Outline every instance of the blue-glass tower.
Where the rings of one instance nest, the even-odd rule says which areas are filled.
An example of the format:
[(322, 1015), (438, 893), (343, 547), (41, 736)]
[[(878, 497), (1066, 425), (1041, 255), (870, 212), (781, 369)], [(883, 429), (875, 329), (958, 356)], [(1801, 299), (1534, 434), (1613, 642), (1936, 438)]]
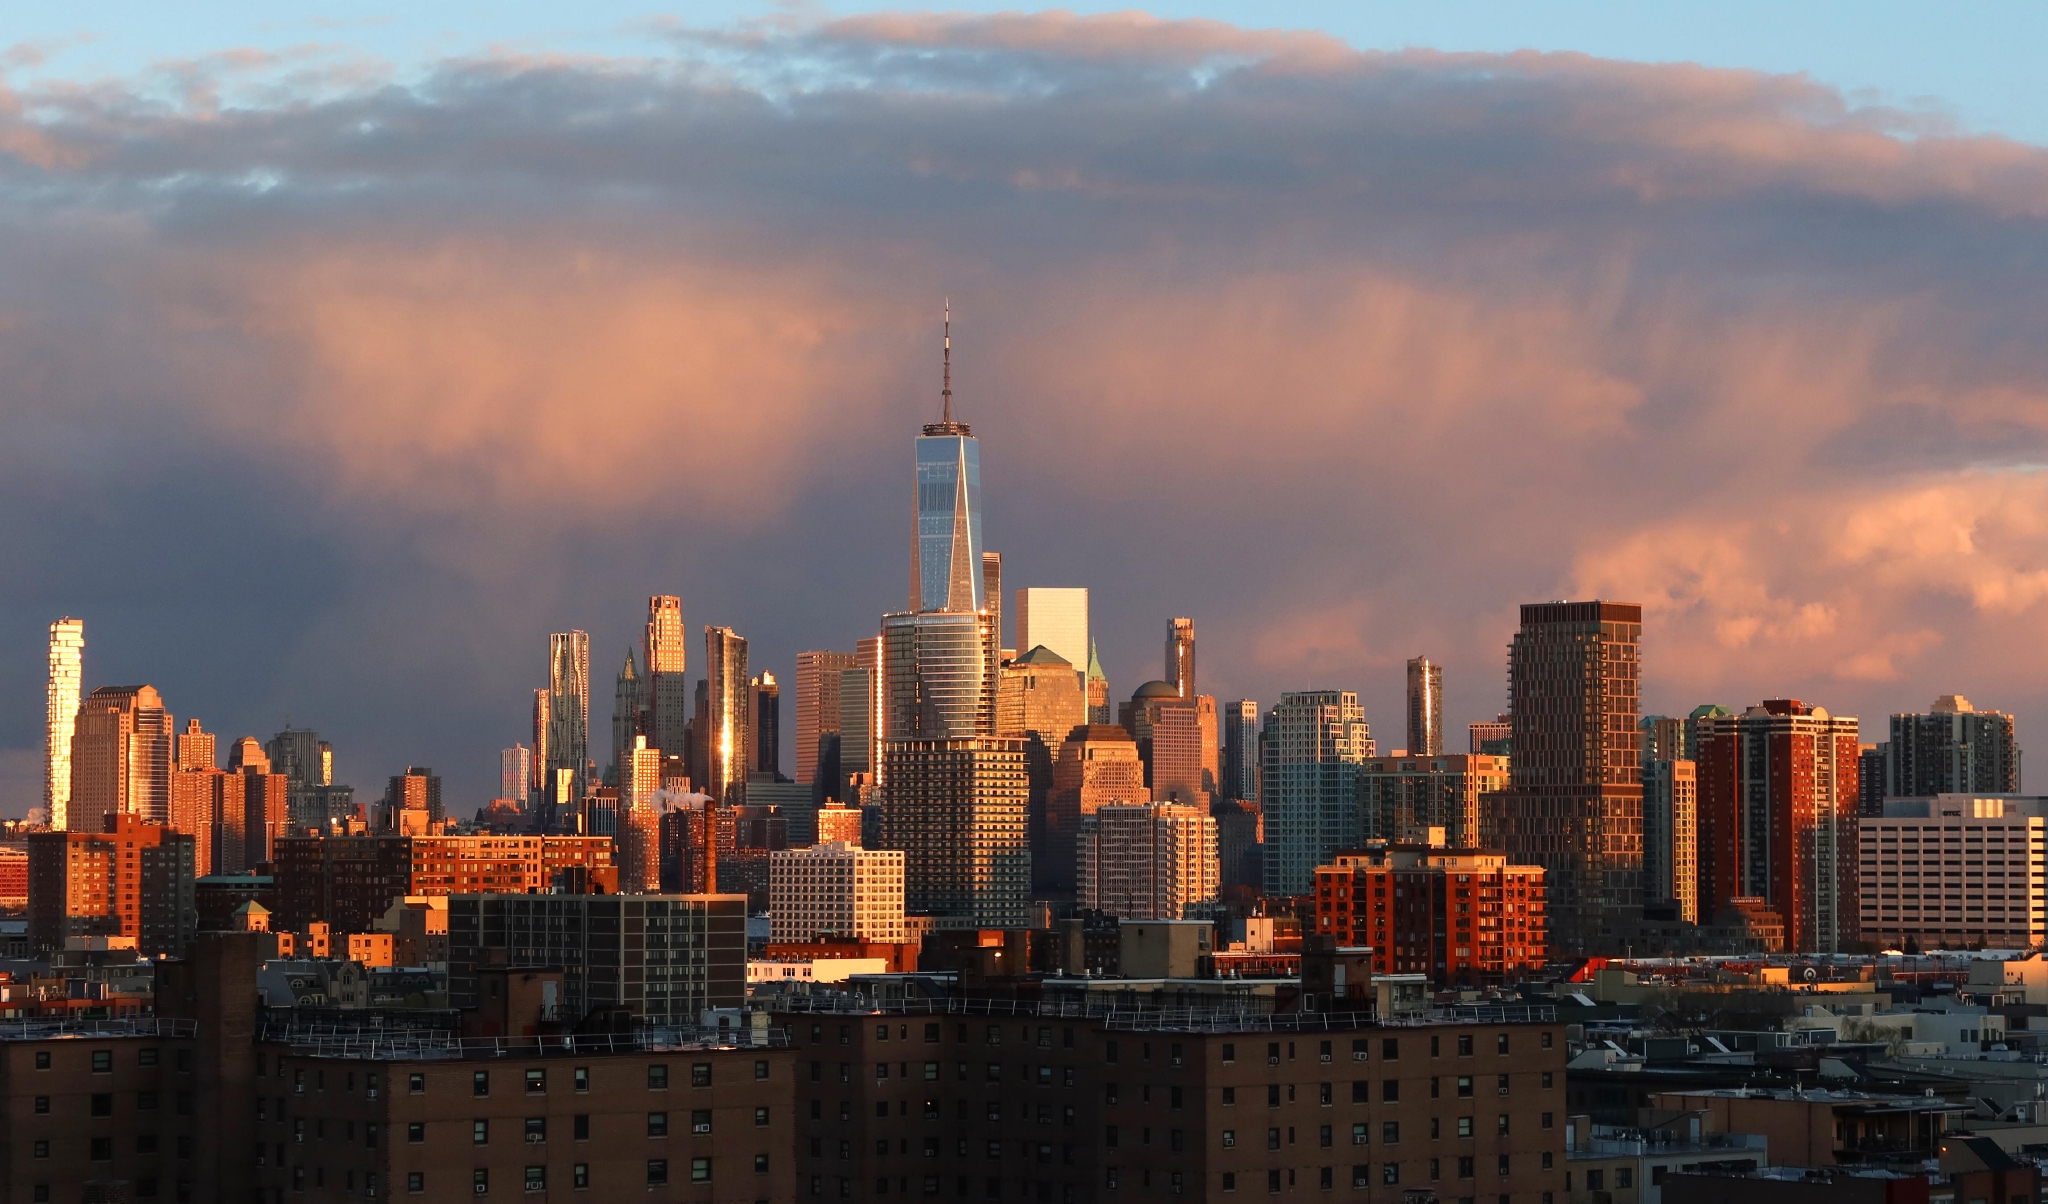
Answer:
[(948, 317), (944, 355), (943, 417), (939, 423), (925, 424), (915, 443), (914, 527), (909, 602), (909, 612), (975, 613), (983, 610), (982, 545), (978, 444), (967, 424), (953, 421), (950, 408), (950, 326)]

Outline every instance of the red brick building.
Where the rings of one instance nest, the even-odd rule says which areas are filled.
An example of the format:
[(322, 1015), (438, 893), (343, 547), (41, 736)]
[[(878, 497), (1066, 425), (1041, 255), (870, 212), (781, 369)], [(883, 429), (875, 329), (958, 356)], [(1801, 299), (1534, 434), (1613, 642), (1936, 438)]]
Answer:
[(71, 936), (135, 937), (140, 954), (181, 954), (197, 925), (193, 888), (195, 843), (192, 837), (160, 825), (146, 824), (128, 814), (107, 815), (105, 832), (39, 832), (28, 836), (29, 861), (28, 912), (30, 946), (38, 950), (60, 949)]
[(564, 870), (609, 870), (612, 864), (612, 839), (599, 836), (416, 836), (388, 835), (289, 837), (277, 841), (274, 872), (277, 900), (273, 926), (299, 931), (313, 921), (326, 921), (341, 933), (368, 931), (395, 899), (410, 896), (492, 893), (529, 893), (547, 890)]
[(1510, 865), (1505, 854), (1468, 850), (1394, 846), (1337, 856), (1336, 864), (1316, 868), (1314, 933), (1344, 946), (1371, 946), (1375, 973), (1424, 973), (1439, 987), (1495, 984), (1517, 980), (1543, 967), (1547, 953), (1544, 869), (1534, 865)]

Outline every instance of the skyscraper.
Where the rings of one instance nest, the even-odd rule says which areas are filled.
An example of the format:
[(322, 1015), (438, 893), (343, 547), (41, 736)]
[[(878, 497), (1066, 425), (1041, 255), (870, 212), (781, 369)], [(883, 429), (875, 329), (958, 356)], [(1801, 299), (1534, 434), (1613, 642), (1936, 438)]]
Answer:
[(218, 765), (216, 736), (204, 731), (196, 718), (189, 718), (185, 729), (177, 736), (175, 756), (177, 770), (213, 769)]
[(976, 736), (993, 734), (996, 688), (989, 617), (984, 613), (943, 611), (883, 615), (882, 654), (883, 697), (881, 734), (884, 739), (922, 739)]
[(963, 918), (980, 927), (1017, 927), (1026, 921), (1032, 886), (1031, 860), (1027, 840), (1027, 780), (1022, 740), (972, 736), (942, 739), (891, 739), (883, 743), (880, 786), (885, 845), (905, 852), (905, 903), (909, 913)]
[(1571, 953), (1608, 947), (1601, 937), (1603, 925), (1620, 921), (1613, 910), (1642, 905), (1642, 799), (1638, 729), (1642, 607), (1636, 604), (1590, 601), (1522, 605), (1521, 626), (1511, 644), (1509, 665), (1512, 736), (1509, 789), (1489, 800), (1498, 817), (1492, 824), (1513, 861), (1545, 866), (1552, 948)]
[(645, 672), (643, 702), (647, 715), (644, 728), (651, 745), (667, 756), (690, 758), (687, 730), (694, 713), (694, 702), (687, 673), (687, 635), (679, 596), (656, 595), (649, 598), (643, 653)]
[(521, 801), (526, 799), (532, 776), (532, 751), (524, 745), (516, 743), (513, 747), (500, 751), (500, 793), (498, 797)]
[(1886, 768), (1883, 795), (1894, 797), (1921, 797), (1944, 793), (2017, 793), (2020, 789), (2020, 756), (2015, 742), (2013, 716), (2002, 712), (1978, 710), (1960, 694), (1937, 697), (1927, 714), (1897, 714), (1890, 717), (1890, 738), (1883, 746)]
[(796, 781), (807, 784), (813, 783), (817, 772), (820, 736), (840, 731), (840, 674), (857, 666), (856, 654), (832, 651), (815, 650), (798, 652), (796, 691)]
[(1028, 833), (1035, 875), (1034, 896), (1041, 898), (1049, 862), (1047, 847), (1049, 798), (1053, 788), (1055, 755), (1070, 732), (1085, 723), (1086, 710), (1079, 677), (1072, 663), (1039, 644), (1003, 666), (998, 687), (996, 734), (1024, 740), (1028, 785)]
[(1204, 808), (1167, 803), (1104, 806), (1082, 821), (1077, 854), (1077, 903), (1082, 908), (1106, 912), (1126, 920), (1183, 919), (1190, 905), (1215, 900), (1219, 890), (1216, 823)]
[(653, 894), (661, 891), (660, 815), (654, 797), (660, 786), (662, 752), (650, 746), (644, 736), (636, 735), (631, 746), (623, 750), (619, 764), (615, 841), (621, 894)]
[(780, 780), (780, 727), (781, 713), (779, 684), (772, 673), (765, 671), (750, 681), (751, 725), (749, 731), (749, 772), (770, 781)]
[(1090, 662), (1089, 617), (1089, 597), (1087, 588), (1055, 588), (1029, 587), (1015, 590), (1016, 647), (1023, 652), (1041, 645), (1070, 662), (1080, 674)]
[(1698, 783), (1695, 763), (1686, 759), (1652, 758), (1643, 761), (1643, 799), (1644, 891), (1646, 902), (1672, 902), (1678, 921), (1700, 923), (1698, 900)]
[(49, 630), (45, 757), (44, 806), (48, 825), (55, 830), (67, 830), (72, 788), (72, 755), (82, 686), (83, 620), (65, 617), (50, 624)]
[(638, 672), (633, 652), (629, 647), (615, 681), (614, 704), (611, 719), (611, 764), (617, 772), (623, 773), (625, 760), (633, 748), (635, 739), (640, 735), (645, 705), (645, 682)]
[(570, 772), (574, 799), (579, 799), (583, 792), (589, 760), (589, 635), (581, 630), (550, 635), (550, 670), (548, 707), (547, 764), (550, 782), (559, 782), (559, 771)]
[(916, 612), (943, 611), (972, 614), (986, 610), (982, 557), (983, 550), (978, 445), (967, 424), (953, 421), (951, 410), (950, 365), (950, 320), (948, 315), (944, 340), (943, 410), (940, 422), (926, 424), (915, 443), (914, 527), (908, 611)]
[(1174, 687), (1178, 697), (1191, 700), (1196, 694), (1195, 634), (1193, 618), (1177, 617), (1170, 620), (1165, 646), (1165, 680)]
[(311, 827), (328, 828), (334, 820), (346, 818), (354, 814), (353, 787), (334, 783), (333, 749), (330, 743), (319, 738), (316, 731), (288, 727), (275, 735), (264, 746), (272, 773), (282, 775), (287, 781), (288, 828), (301, 832)]
[(704, 627), (707, 700), (706, 727), (702, 737), (705, 751), (703, 792), (725, 808), (744, 804), (750, 727), (747, 641), (728, 627)]
[(1443, 754), (1442, 683), (1442, 667), (1424, 656), (1407, 661), (1407, 753), (1417, 757), (1433, 757)]
[(1373, 742), (1355, 691), (1308, 691), (1285, 693), (1266, 718), (1261, 737), (1262, 758), (1261, 785), (1264, 822), (1264, 888), (1268, 894), (1295, 895), (1307, 893), (1313, 886), (1316, 867), (1329, 862), (1337, 851), (1356, 845), (1361, 837), (1361, 816), (1357, 806), (1358, 766), (1374, 754)]
[(1072, 897), (1077, 889), (1077, 844), (1082, 823), (1104, 805), (1145, 803), (1151, 799), (1137, 745), (1121, 725), (1091, 725), (1075, 728), (1060, 745), (1054, 767), (1054, 776), (1041, 845), (1049, 864), (1038, 867), (1034, 848), (1034, 871), (1041, 896), (1062, 899)]
[(1222, 713), (1224, 763), (1219, 793), (1223, 798), (1256, 801), (1259, 797), (1258, 789), (1260, 712), (1256, 700), (1240, 699), (1227, 704)]
[[(983, 607), (990, 615), (993, 643), (999, 649), (998, 663), (1014, 653), (1001, 651), (1003, 631), (1002, 614), (1002, 558), (999, 552), (983, 551), (981, 555), (982, 565), (982, 591)], [(1019, 649), (1028, 650), (1029, 645), (1018, 645)]]
[(1513, 746), (1511, 717), (1505, 713), (1499, 713), (1494, 721), (1475, 721), (1468, 725), (1469, 749), (1470, 753), (1497, 756), (1511, 756)]
[(173, 719), (153, 686), (98, 687), (80, 706), (72, 750), (72, 791), (66, 819), (74, 831), (101, 832), (108, 815), (130, 815), (145, 823), (163, 824), (170, 822), (171, 780), (175, 765)]
[(1750, 708), (1741, 715), (1716, 716), (1700, 744), (1698, 762), (1698, 808), (1699, 910), (1705, 919), (1722, 913), (1736, 897), (1763, 898), (1783, 922), (1789, 951), (1842, 952), (1859, 939), (1860, 913), (1857, 834), (1859, 745), (1857, 720), (1791, 699), (1775, 699)]
[(1089, 710), (1088, 722), (1092, 725), (1106, 725), (1115, 723), (1114, 709), (1109, 698), (1109, 683), (1101, 664), (1095, 642), (1090, 638), (1085, 685), (1086, 699)]

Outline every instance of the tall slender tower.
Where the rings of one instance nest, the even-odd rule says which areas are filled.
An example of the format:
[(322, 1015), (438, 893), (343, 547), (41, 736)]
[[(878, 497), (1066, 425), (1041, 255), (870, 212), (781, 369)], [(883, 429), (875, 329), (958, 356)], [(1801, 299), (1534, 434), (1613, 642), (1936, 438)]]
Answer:
[(1089, 645), (1087, 668), (1085, 676), (1085, 691), (1089, 725), (1109, 725), (1115, 722), (1112, 705), (1109, 697), (1109, 683), (1099, 658), (1099, 650), (1091, 638)]
[(560, 783), (559, 771), (571, 773), (572, 802), (581, 801), (589, 758), (589, 635), (584, 631), (572, 631), (550, 635), (549, 729), (547, 754), (550, 784)]
[[(810, 785), (817, 771), (820, 737), (840, 731), (840, 691), (841, 673), (857, 666), (856, 654), (831, 651), (815, 650), (797, 653), (796, 748), (796, 780)], [(837, 784), (828, 784), (828, 794)]]
[(621, 669), (615, 680), (614, 706), (611, 719), (612, 739), (612, 764), (618, 773), (623, 774), (636, 737), (640, 734), (641, 717), (645, 700), (645, 684), (637, 672), (633, 652), (629, 647)]
[(700, 789), (725, 808), (744, 804), (750, 724), (750, 686), (747, 670), (747, 641), (730, 628), (709, 626), (704, 629), (706, 686), (708, 695), (707, 728), (704, 734), (706, 780)]
[(643, 697), (649, 715), (645, 726), (650, 746), (658, 749), (665, 755), (687, 757), (687, 727), (695, 711), (687, 676), (687, 638), (680, 597), (660, 595), (649, 598), (643, 661), (647, 676)]
[(1407, 661), (1407, 752), (1412, 756), (1440, 756), (1443, 752), (1442, 699), (1442, 667), (1424, 656)]
[(1165, 647), (1165, 680), (1175, 686), (1177, 696), (1183, 699), (1193, 699), (1196, 694), (1195, 676), (1196, 670), (1194, 621), (1188, 617), (1177, 617), (1170, 620)]
[(764, 672), (750, 681), (750, 714), (748, 772), (772, 780), (779, 780), (780, 737), (780, 690), (778, 681), (772, 673)]
[(173, 719), (153, 686), (99, 687), (80, 706), (72, 761), (72, 797), (66, 820), (78, 831), (101, 832), (107, 815), (128, 815), (147, 823), (167, 823), (170, 817), (171, 787), (175, 764)]
[(915, 446), (913, 554), (908, 611), (975, 613), (985, 610), (983, 551), (978, 445), (967, 424), (953, 421), (951, 410), (950, 365), (950, 312), (948, 308), (944, 352), (943, 412), (941, 422), (925, 424)]
[(66, 616), (50, 624), (49, 631), (44, 806), (48, 825), (55, 830), (66, 830), (72, 790), (72, 750), (82, 690), (83, 621)]

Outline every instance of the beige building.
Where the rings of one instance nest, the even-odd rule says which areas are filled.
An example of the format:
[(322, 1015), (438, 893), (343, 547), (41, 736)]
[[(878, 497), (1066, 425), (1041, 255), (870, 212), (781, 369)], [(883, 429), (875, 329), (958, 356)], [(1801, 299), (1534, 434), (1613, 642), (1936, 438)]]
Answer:
[(1027, 920), (1032, 884), (1027, 829), (1028, 783), (1022, 739), (977, 736), (934, 740), (892, 739), (881, 742), (880, 794), (885, 844), (906, 854), (905, 906), (912, 913), (963, 918), (983, 927), (1020, 926)]
[(772, 942), (810, 942), (829, 935), (896, 943), (904, 940), (905, 858), (900, 850), (866, 850), (857, 845), (835, 840), (808, 848), (776, 851), (770, 855), (769, 905)]
[(858, 808), (849, 806), (837, 800), (829, 800), (816, 811), (816, 845), (840, 842), (856, 846), (862, 845), (862, 814)]
[(1063, 897), (1075, 891), (1075, 859), (1081, 823), (1104, 805), (1145, 803), (1150, 800), (1136, 743), (1123, 727), (1103, 724), (1075, 728), (1061, 745), (1054, 769), (1054, 785), (1048, 808), (1044, 840), (1040, 847), (1050, 863), (1040, 881), (1049, 881), (1053, 897)]
[(1358, 792), (1367, 836), (1395, 843), (1430, 844), (1430, 828), (1443, 828), (1442, 843), (1461, 848), (1499, 847), (1482, 828), (1481, 795), (1507, 788), (1509, 773), (1508, 758), (1469, 754), (1369, 757), (1358, 767)]
[(1169, 803), (1103, 806), (1081, 822), (1077, 854), (1078, 901), (1080, 906), (1131, 919), (1183, 919), (1190, 904), (1215, 900), (1219, 889), (1216, 824), (1205, 809)]
[(72, 750), (80, 701), (84, 640), (82, 620), (64, 617), (50, 624), (49, 631), (46, 715), (44, 804), (49, 826), (57, 830), (66, 830), (72, 786)]
[(1086, 701), (1075, 665), (1043, 645), (1038, 645), (1001, 667), (997, 689), (997, 735), (1015, 737), (1038, 736), (1049, 749), (1056, 749), (1068, 732), (1086, 721)]
[(1694, 761), (1658, 759), (1643, 763), (1644, 804), (1644, 888), (1646, 902), (1673, 902), (1679, 921), (1698, 923), (1697, 775)]
[(1885, 815), (1858, 820), (1861, 936), (1890, 948), (1904, 948), (1909, 940), (1921, 948), (1963, 948), (1979, 942), (1994, 948), (2029, 948), (2048, 940), (2048, 798), (2038, 796), (1941, 794), (1928, 798), (1885, 799)]
[(1017, 647), (1028, 650), (1041, 645), (1070, 663), (1078, 674), (1083, 672), (1089, 656), (1089, 601), (1087, 588), (1050, 588), (1032, 587), (1015, 590), (1016, 629)]

